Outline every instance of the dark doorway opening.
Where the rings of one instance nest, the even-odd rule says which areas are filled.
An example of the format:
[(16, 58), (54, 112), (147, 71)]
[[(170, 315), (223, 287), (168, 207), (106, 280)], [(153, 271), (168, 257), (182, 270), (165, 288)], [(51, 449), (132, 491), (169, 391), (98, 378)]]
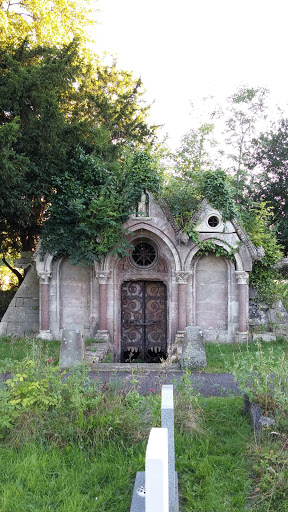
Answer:
[(121, 321), (122, 325), (121, 358), (121, 362), (129, 362), (133, 361), (142, 362), (160, 362), (167, 358), (167, 298), (166, 285), (160, 281), (142, 281), (127, 281), (122, 284), (122, 317)]

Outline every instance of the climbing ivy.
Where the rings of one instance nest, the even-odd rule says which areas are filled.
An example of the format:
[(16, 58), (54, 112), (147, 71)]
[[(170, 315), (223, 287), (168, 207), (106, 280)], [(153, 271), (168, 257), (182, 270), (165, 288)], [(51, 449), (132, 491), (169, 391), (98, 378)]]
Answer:
[(199, 234), (197, 231), (192, 230), (188, 233), (190, 237), (199, 248), (199, 251), (195, 254), (198, 256), (202, 254), (207, 255), (213, 253), (218, 257), (222, 256), (235, 262), (235, 249), (229, 245), (229, 251), (224, 248), (223, 246), (218, 244), (218, 239), (213, 237), (206, 240), (201, 241)]
[(237, 214), (237, 209), (233, 199), (233, 194), (232, 189), (229, 185), (228, 181), (227, 176), (220, 168), (215, 171), (208, 171), (203, 174), (202, 181), (202, 194), (208, 201), (212, 206), (221, 211), (222, 217), (224, 222), (233, 219)]

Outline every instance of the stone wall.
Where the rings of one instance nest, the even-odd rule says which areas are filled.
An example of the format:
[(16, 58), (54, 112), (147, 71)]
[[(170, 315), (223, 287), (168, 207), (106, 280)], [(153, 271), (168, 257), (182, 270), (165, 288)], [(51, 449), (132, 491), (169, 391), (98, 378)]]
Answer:
[(14, 296), (0, 324), (0, 335), (23, 336), (33, 336), (39, 332), (39, 279), (35, 270), (30, 266), (23, 282)]

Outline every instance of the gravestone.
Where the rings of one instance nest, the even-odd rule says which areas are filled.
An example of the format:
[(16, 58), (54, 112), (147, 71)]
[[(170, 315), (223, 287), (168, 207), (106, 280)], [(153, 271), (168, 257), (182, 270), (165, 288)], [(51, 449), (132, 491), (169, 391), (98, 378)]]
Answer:
[(169, 501), (169, 490), (170, 492), (168, 473), (168, 432), (166, 428), (152, 428), (150, 434), (147, 446), (145, 462), (145, 512), (170, 512)]
[(201, 328), (197, 326), (187, 326), (184, 331), (184, 337), (182, 353), (181, 362), (181, 368), (188, 368), (199, 369), (207, 366), (206, 355), (204, 341), (203, 332)]
[(168, 434), (168, 463), (169, 485), (169, 512), (178, 512), (178, 489), (176, 489), (176, 482), (177, 476), (175, 472), (175, 456), (174, 433), (174, 410), (173, 389), (173, 385), (162, 385), (161, 402), (161, 424), (162, 428), (167, 428)]
[(68, 368), (72, 366), (76, 366), (84, 360), (84, 342), (83, 337), (80, 330), (74, 329), (63, 329), (62, 340), (60, 351), (60, 360), (59, 362), (60, 368)]
[[(175, 469), (174, 427), (173, 385), (162, 385), (161, 404), (161, 428), (151, 430), (146, 452), (145, 472), (137, 472), (134, 488), (130, 512), (157, 512), (166, 510), (166, 504), (168, 499), (168, 505), (167, 512), (179, 512), (178, 485), (178, 478)], [(159, 486), (161, 486), (161, 508), (158, 502), (159, 498)], [(167, 497), (165, 493), (166, 477), (167, 479)], [(150, 443), (151, 434), (153, 437)], [(155, 434), (154, 430), (159, 431)]]

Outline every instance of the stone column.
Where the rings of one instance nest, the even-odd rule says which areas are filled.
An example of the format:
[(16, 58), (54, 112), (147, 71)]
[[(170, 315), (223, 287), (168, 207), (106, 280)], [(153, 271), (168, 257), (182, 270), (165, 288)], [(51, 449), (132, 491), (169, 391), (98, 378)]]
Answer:
[(101, 271), (95, 273), (99, 283), (99, 326), (96, 335), (96, 339), (101, 340), (108, 342), (110, 341), (109, 333), (107, 329), (107, 285), (110, 272), (108, 271)]
[(50, 331), (49, 318), (49, 291), (50, 285), (49, 280), (51, 276), (51, 272), (47, 271), (42, 271), (38, 273), (40, 280), (40, 329), (39, 333), (38, 338), (45, 339), (49, 340), (52, 339), (52, 335)]
[(247, 341), (248, 337), (248, 306), (247, 302), (248, 298), (248, 290), (249, 274), (244, 271), (235, 271), (238, 288), (238, 302), (239, 306), (238, 321), (238, 328), (237, 337), (238, 341)]
[(189, 276), (191, 272), (179, 271), (175, 273), (175, 274), (178, 285), (178, 331), (184, 331), (187, 324), (187, 281)]

